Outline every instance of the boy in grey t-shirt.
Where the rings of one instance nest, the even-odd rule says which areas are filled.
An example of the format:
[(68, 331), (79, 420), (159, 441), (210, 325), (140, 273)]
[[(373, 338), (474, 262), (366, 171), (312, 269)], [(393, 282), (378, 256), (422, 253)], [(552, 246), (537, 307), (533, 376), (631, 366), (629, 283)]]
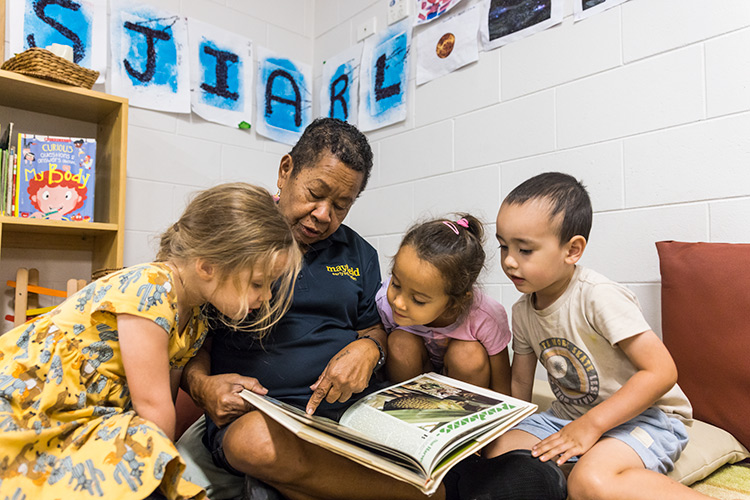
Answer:
[(644, 319), (634, 295), (628, 289), (576, 264), (585, 250), (592, 221), (592, 209), (587, 191), (575, 178), (563, 173), (545, 173), (531, 178), (514, 189), (501, 204), (497, 219), (497, 237), (500, 244), (502, 269), (523, 295), (512, 309), (513, 336), (512, 396), (530, 401), (537, 359), (545, 366), (556, 400), (548, 411), (531, 416), (483, 450), (487, 458), (516, 450), (529, 449), (534, 457), (561, 465), (570, 460), (575, 462), (568, 479), (569, 498), (620, 499), (703, 499), (708, 498), (666, 477), (687, 443), (686, 425), (691, 425), (692, 408), (677, 384), (677, 370), (669, 352)]

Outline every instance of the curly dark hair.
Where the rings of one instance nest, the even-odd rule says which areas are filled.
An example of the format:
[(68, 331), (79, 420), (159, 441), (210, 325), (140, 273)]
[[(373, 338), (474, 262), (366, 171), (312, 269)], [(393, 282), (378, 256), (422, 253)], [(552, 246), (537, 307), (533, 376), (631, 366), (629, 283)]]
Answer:
[(365, 189), (373, 166), (373, 154), (366, 136), (354, 126), (344, 121), (334, 118), (317, 118), (306, 129), (289, 154), (293, 161), (292, 175), (296, 176), (302, 169), (313, 166), (323, 154), (329, 153), (333, 155), (350, 168), (363, 174), (363, 180), (358, 193), (359, 194)]
[(403, 239), (399, 248), (411, 245), (419, 258), (435, 266), (443, 278), (446, 287), (445, 292), (451, 299), (450, 305), (460, 317), (469, 310), (474, 300), (473, 288), (485, 264), (485, 252), (483, 247), (484, 235), (483, 223), (477, 218), (467, 213), (454, 214), (455, 218), (465, 221), (466, 227), (453, 220), (442, 218), (416, 224), (409, 229)]

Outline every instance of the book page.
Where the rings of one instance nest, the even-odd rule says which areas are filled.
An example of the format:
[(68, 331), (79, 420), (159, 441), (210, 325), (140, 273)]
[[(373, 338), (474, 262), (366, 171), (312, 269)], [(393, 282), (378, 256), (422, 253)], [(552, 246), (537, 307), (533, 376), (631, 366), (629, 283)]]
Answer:
[(536, 409), (536, 405), (432, 373), (423, 375), (364, 397), (346, 411), (340, 422), (313, 415), (307, 415), (303, 410), (266, 396), (262, 396), (245, 390), (240, 393), (242, 397), (300, 438), (342, 455), (365, 466), (413, 485), (428, 495), (435, 492), (441, 480), (451, 467), (509, 429)]
[(435, 462), (460, 443), (487, 429), (501, 424), (520, 411), (529, 407), (529, 403), (436, 374), (429, 373), (369, 395), (356, 403), (343, 414), (340, 424), (357, 430), (379, 442), (414, 456), (427, 470), (431, 469)]

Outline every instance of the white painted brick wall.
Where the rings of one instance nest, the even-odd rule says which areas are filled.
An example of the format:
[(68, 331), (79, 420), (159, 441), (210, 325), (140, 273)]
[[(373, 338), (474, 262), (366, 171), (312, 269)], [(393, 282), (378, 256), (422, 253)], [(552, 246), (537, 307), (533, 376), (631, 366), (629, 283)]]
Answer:
[(622, 30), (624, 54), (624, 60), (628, 62), (660, 53), (718, 36), (750, 25), (750, 3), (745, 0), (724, 0), (718, 1), (696, 0), (632, 0), (622, 5), (623, 25)]
[(381, 142), (380, 173), (380, 184), (387, 185), (447, 173), (453, 171), (453, 129), (452, 122), (447, 120), (419, 128), (385, 139)]
[[(125, 264), (130, 265), (154, 258), (158, 235), (181, 214), (189, 194), (220, 182), (241, 180), (262, 185), (272, 192), (276, 191), (276, 174), (280, 157), (289, 151), (289, 146), (266, 140), (255, 133), (226, 127), (205, 121), (198, 116), (163, 113), (131, 107), (129, 115)], [(313, 65), (313, 40), (317, 33), (313, 30), (317, 20), (335, 18), (329, 28), (338, 26), (338, 13), (343, 3), (334, 0), (316, 1), (321, 9), (313, 8), (315, 0), (145, 0), (150, 4), (203, 21), (250, 38), (256, 47), (262, 46), (304, 63)], [(362, 9), (368, 2), (354, 2)]]
[(554, 104), (555, 100), (554, 92), (550, 90), (496, 105), (459, 117), (455, 119), (455, 161), (457, 170), (550, 152), (554, 150), (555, 144)]
[[(571, 1), (566, 2), (564, 23), (532, 37), (481, 55), (479, 61), (418, 88), (411, 79), (407, 121), (368, 134), (375, 153), (375, 168), (370, 183), (345, 222), (363, 234), (378, 249), (384, 274), (405, 230), (417, 219), (457, 211), (475, 212), (487, 221), (488, 270), (483, 276), (486, 289), (509, 309), (519, 295), (499, 270), (494, 239), (494, 217), (502, 197), (523, 180), (545, 170), (564, 170), (583, 180), (589, 188), (595, 211), (594, 228), (582, 263), (630, 286), (637, 294), (649, 322), (659, 332), (659, 268), (654, 242), (663, 240), (750, 242), (750, 7), (749, 0), (632, 0), (601, 14), (574, 24)], [(188, 194), (224, 180), (248, 180), (274, 190), (278, 161), (290, 148), (246, 132), (207, 123), (197, 117), (130, 109), (125, 259), (127, 265), (152, 258), (157, 234), (181, 212)], [(254, 43), (313, 65), (318, 96), (322, 61), (355, 43), (357, 25), (376, 16), (379, 32), (385, 28), (387, 0), (147, 0), (151, 3), (250, 37)], [(480, 0), (464, 0), (454, 11), (478, 4)]]
[(621, 65), (620, 9), (611, 9), (600, 14), (592, 21), (574, 23), (571, 16), (559, 26), (504, 46), (500, 49), (502, 69), (501, 78), (503, 100), (508, 100), (512, 98), (572, 81), (610, 69)]
[(734, 33), (711, 40), (706, 42), (706, 70), (707, 114), (709, 118), (731, 113), (750, 110), (750, 45), (750, 29), (744, 29)]
[[(597, 142), (696, 121), (703, 118), (705, 111), (703, 63), (703, 47), (691, 46), (630, 64), (556, 88), (558, 146), (564, 148)], [(591, 18), (587, 21), (596, 22), (596, 18)]]

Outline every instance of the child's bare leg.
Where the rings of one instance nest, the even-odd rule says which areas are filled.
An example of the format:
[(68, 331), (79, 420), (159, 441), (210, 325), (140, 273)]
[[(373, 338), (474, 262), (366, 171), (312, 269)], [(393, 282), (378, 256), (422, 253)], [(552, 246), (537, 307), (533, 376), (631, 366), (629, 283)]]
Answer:
[(388, 358), (386, 364), (386, 372), (389, 380), (393, 382), (401, 382), (407, 380), (423, 373), (431, 371), (432, 367), (429, 361), (428, 354), (422, 338), (418, 336), (402, 330), (397, 329), (388, 334)]
[(482, 344), (477, 341), (466, 341), (451, 339), (444, 356), (444, 371), (447, 376), (482, 387), (490, 388), (491, 374), (489, 359), (487, 352)]
[(491, 458), (513, 450), (523, 449), (524, 450), (530, 450), (536, 444), (540, 442), (540, 439), (531, 434), (521, 430), (510, 430), (499, 437), (483, 448), (482, 455), (486, 458)]
[(705, 500), (709, 498), (675, 481), (660, 473), (646, 469), (637, 453), (629, 446), (623, 442), (612, 438), (604, 438), (582, 456), (572, 469), (568, 481), (568, 493), (571, 500), (627, 500), (645, 499), (674, 500)]

